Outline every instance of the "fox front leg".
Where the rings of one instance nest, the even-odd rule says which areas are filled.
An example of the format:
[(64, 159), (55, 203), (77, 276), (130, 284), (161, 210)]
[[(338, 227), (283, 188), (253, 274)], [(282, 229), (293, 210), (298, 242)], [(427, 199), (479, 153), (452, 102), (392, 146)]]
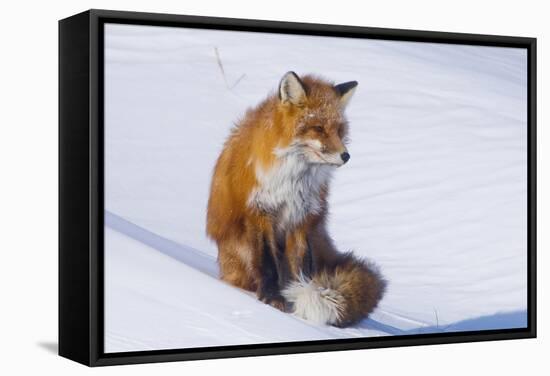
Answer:
[(313, 259), (312, 250), (309, 242), (306, 237), (306, 248), (305, 253), (303, 258), (303, 262), (302, 269), (303, 273), (307, 278), (311, 279), (314, 271), (313, 264)]
[(288, 261), (291, 277), (295, 280), (301, 277), (311, 278), (313, 271), (313, 259), (312, 250), (308, 241), (305, 231), (301, 230), (288, 234), (286, 245), (286, 257)]
[(282, 263), (274, 239), (269, 239), (265, 236), (262, 240), (262, 248), (259, 262), (260, 266), (259, 281), (257, 288), (257, 293), (258, 299), (282, 311), (286, 311), (286, 302), (281, 293), (281, 280), (285, 277), (281, 277), (284, 272), (281, 266)]

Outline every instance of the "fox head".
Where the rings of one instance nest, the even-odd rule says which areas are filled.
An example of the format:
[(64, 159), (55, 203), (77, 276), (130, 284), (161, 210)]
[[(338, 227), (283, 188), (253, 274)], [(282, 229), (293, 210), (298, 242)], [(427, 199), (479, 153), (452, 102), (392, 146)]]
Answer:
[(346, 146), (347, 141), (348, 125), (344, 114), (344, 110), (352, 96), (358, 84), (355, 80), (336, 85), (319, 78), (311, 76), (304, 76), (300, 78), (295, 72), (287, 72), (280, 81), (279, 88), (279, 106), (283, 114), (283, 123), (290, 135), (291, 140), (290, 145), (293, 151), (301, 154), (308, 163), (339, 166), (344, 164), (351, 158)]

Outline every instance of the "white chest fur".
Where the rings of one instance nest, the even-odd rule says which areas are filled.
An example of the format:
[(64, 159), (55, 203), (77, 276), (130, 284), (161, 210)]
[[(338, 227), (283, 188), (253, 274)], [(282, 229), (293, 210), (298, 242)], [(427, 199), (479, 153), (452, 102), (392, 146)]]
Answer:
[(285, 227), (298, 225), (309, 214), (319, 213), (321, 209), (321, 204), (320, 194), (323, 186), (328, 184), (333, 167), (319, 164), (308, 164), (304, 156), (291, 150), (284, 150), (276, 153), (277, 157), (276, 163), (267, 171), (256, 165), (256, 177), (259, 185), (250, 193), (248, 204), (261, 210), (271, 213), (277, 217), (279, 225)]

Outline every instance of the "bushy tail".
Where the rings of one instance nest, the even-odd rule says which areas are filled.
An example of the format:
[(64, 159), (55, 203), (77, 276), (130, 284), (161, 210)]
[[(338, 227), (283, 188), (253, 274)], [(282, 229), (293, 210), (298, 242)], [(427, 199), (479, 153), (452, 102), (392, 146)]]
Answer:
[(376, 307), (384, 294), (386, 282), (381, 276), (376, 266), (368, 261), (357, 258), (350, 252), (339, 255), (330, 265), (325, 265), (314, 273), (311, 278), (302, 276), (296, 281), (291, 282), (282, 292), (286, 300), (293, 305), (294, 314), (307, 320), (320, 324), (326, 324), (341, 327), (352, 325), (367, 317)]

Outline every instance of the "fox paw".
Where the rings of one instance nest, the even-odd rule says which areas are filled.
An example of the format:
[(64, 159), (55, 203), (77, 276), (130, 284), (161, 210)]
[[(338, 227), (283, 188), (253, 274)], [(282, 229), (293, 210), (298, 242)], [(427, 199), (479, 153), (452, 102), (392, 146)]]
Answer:
[(267, 304), (279, 310), (284, 312), (288, 312), (289, 308), (287, 303), (286, 301), (281, 295), (277, 294), (264, 294), (266, 295), (259, 296), (259, 300), (266, 304)]

